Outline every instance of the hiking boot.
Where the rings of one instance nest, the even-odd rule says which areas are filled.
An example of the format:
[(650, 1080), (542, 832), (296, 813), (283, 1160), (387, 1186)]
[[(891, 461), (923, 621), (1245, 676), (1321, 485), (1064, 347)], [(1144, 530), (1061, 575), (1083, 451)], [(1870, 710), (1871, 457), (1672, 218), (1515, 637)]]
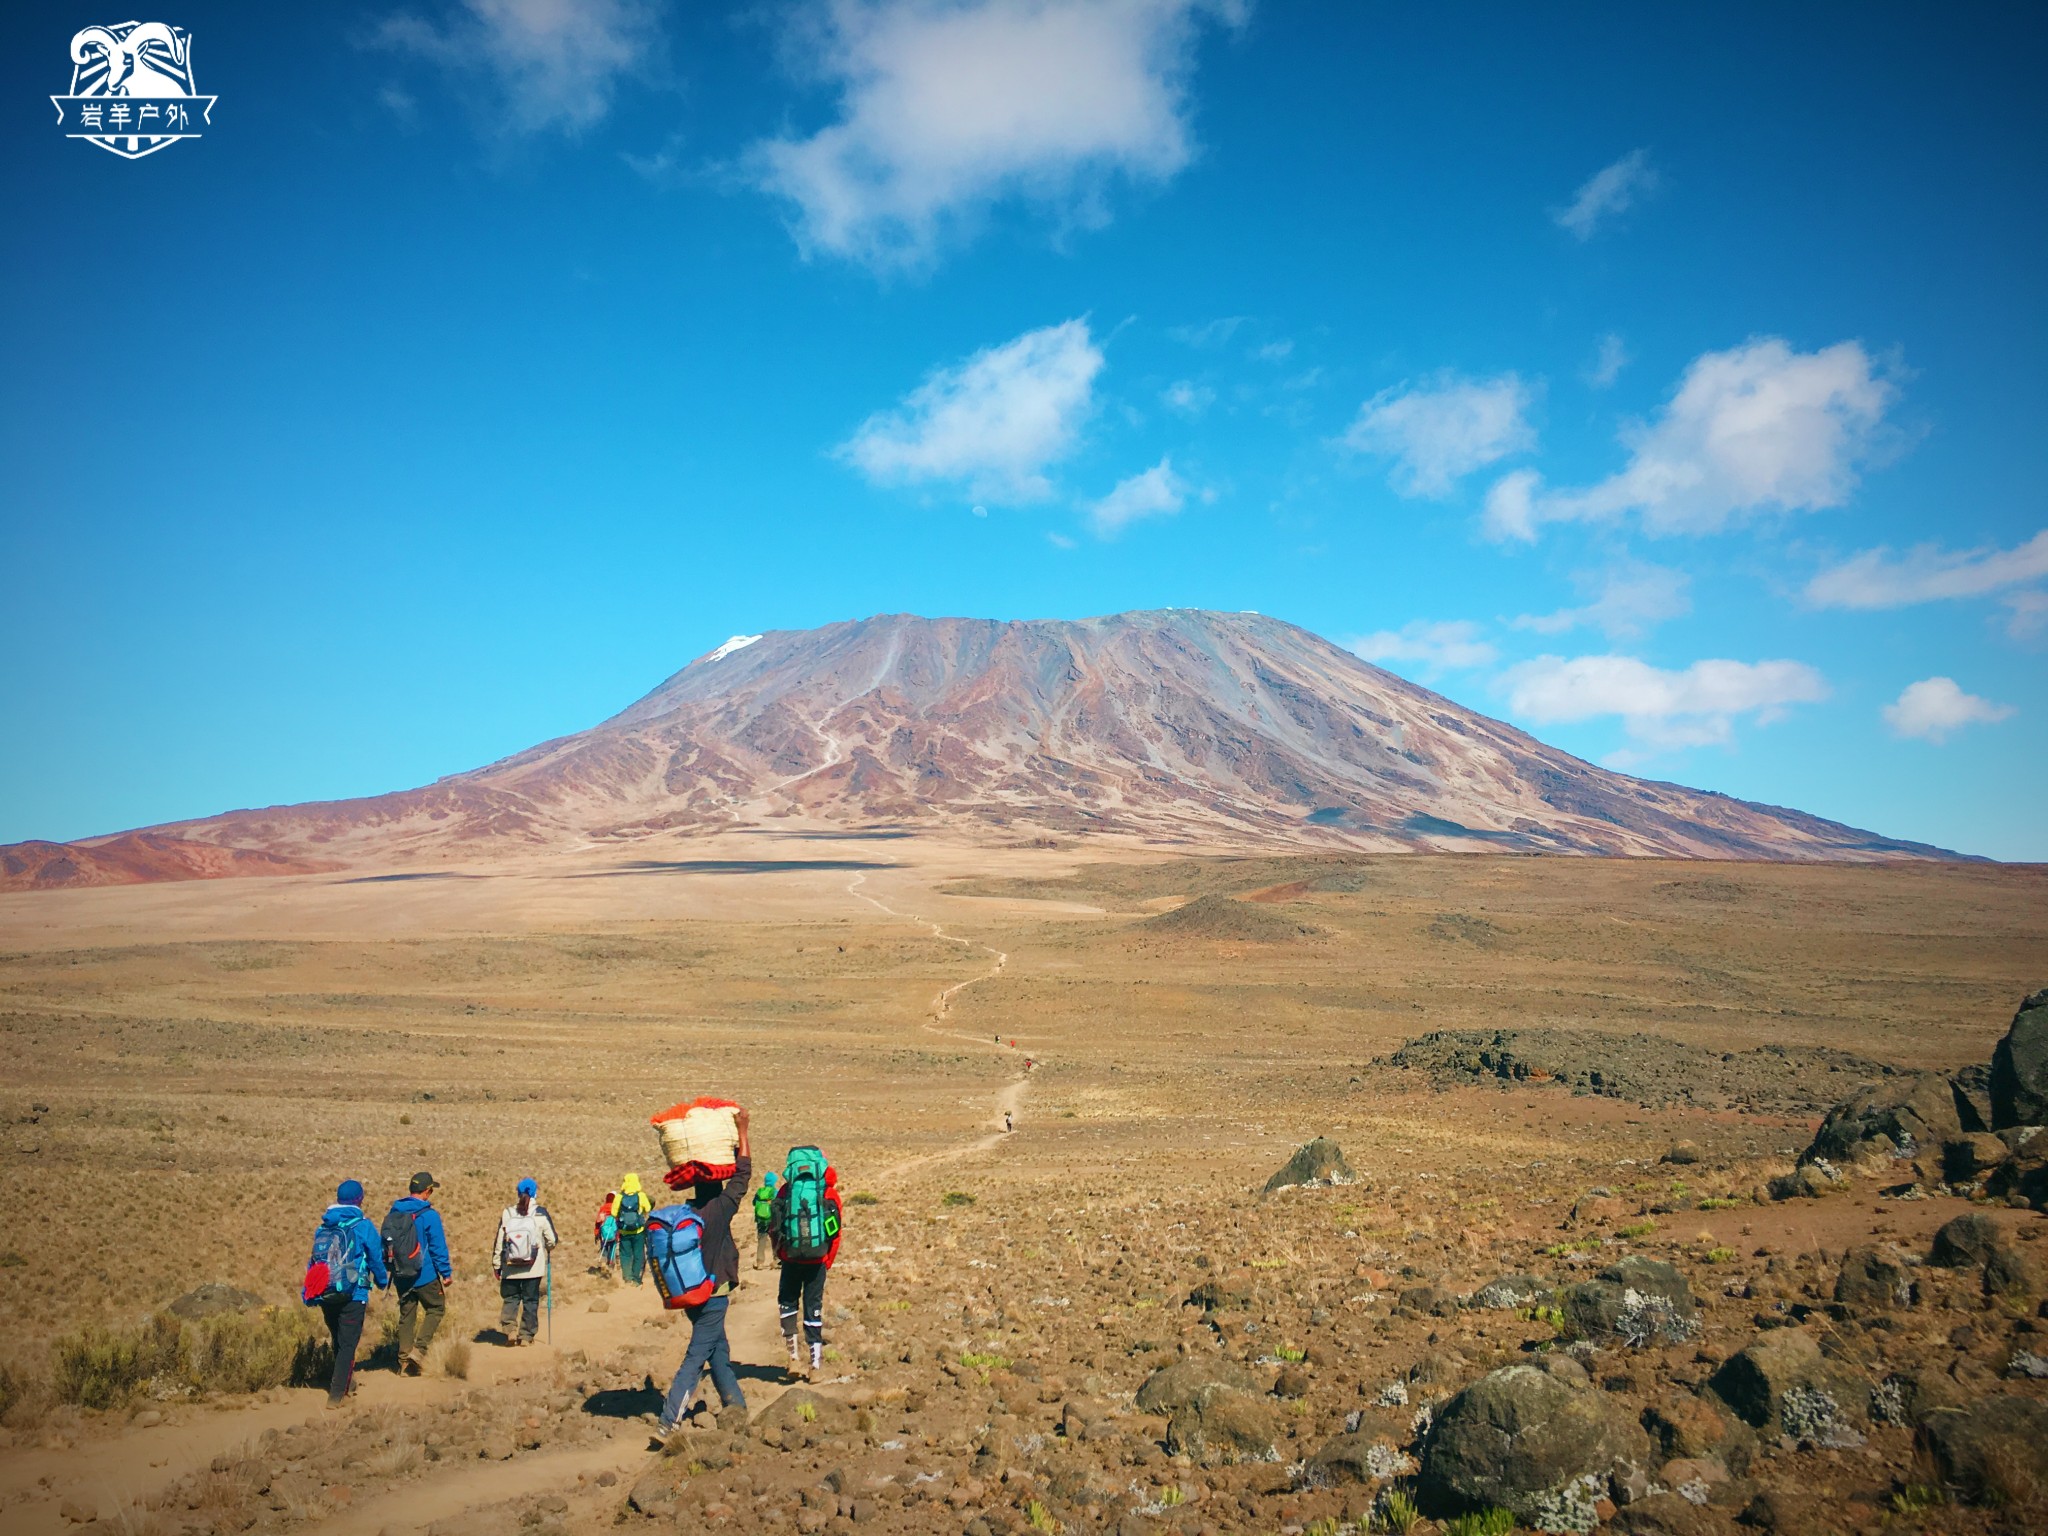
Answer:
[(325, 1406), (327, 1410), (331, 1411), (343, 1409), (347, 1406), (347, 1397), (330, 1397), (326, 1401)]
[(423, 1373), (423, 1358), (415, 1353), (405, 1358), (401, 1365), (402, 1374), (411, 1377), (420, 1377)]

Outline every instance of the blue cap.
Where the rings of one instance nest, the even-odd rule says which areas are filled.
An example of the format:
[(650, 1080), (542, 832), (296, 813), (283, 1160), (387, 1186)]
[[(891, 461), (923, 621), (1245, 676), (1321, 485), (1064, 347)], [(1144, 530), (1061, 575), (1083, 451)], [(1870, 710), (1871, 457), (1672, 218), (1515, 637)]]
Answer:
[(530, 1177), (519, 1180), (517, 1187), (517, 1193), (522, 1196), (532, 1197), (537, 1195), (537, 1182)]
[(360, 1181), (350, 1178), (343, 1181), (337, 1186), (336, 1199), (339, 1204), (360, 1206), (364, 1198), (364, 1188)]
[(774, 1187), (777, 1182), (778, 1176), (773, 1170), (764, 1173), (763, 1181), (765, 1186), (770, 1188)]

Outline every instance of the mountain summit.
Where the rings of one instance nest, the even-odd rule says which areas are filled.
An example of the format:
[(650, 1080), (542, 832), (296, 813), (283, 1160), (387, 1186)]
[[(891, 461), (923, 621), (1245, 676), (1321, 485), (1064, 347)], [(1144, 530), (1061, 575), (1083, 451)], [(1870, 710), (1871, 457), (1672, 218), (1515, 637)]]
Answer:
[(1495, 848), (1523, 852), (1810, 860), (1949, 856), (1801, 813), (1604, 771), (1386, 671), (1298, 627), (1257, 614), (1170, 609), (1079, 620), (1007, 622), (889, 615), (806, 630), (733, 637), (603, 724), (424, 788), (368, 799), (234, 813), (157, 830), (182, 838), (296, 858), (373, 862), (507, 846), (631, 845), (662, 836), (791, 823), (940, 830), (986, 838), (1109, 833), (1186, 846), (1404, 850)]

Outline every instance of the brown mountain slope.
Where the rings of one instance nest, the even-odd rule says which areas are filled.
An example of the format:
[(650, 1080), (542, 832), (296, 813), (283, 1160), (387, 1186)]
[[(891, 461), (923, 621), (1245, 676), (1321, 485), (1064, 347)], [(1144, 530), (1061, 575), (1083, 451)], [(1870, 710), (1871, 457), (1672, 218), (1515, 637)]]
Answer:
[(1784, 859), (1953, 857), (1810, 816), (1602, 770), (1387, 672), (1297, 627), (1258, 615), (1168, 609), (1077, 621), (1007, 622), (889, 616), (729, 641), (603, 724), (422, 789), (361, 800), (237, 812), (162, 829), (182, 837), (283, 854), (375, 862), (494, 849), (633, 842), (655, 834), (711, 831), (790, 817), (854, 827), (893, 823), (1012, 840), (1021, 835), (1111, 833), (1189, 845), (1383, 849), (1476, 848), (1624, 855)]
[(303, 874), (338, 868), (335, 863), (292, 858), (256, 849), (226, 847), (212, 842), (138, 832), (121, 834), (86, 846), (35, 841), (0, 847), (0, 892), (261, 875)]

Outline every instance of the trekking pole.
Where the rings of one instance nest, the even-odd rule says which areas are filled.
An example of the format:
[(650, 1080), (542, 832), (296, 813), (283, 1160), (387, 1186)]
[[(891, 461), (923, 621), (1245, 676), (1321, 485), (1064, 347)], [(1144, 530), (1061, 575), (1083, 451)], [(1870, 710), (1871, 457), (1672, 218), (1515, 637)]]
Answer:
[(547, 1252), (545, 1269), (546, 1279), (547, 1313), (547, 1341), (551, 1348), (552, 1342), (552, 1257), (551, 1250)]

